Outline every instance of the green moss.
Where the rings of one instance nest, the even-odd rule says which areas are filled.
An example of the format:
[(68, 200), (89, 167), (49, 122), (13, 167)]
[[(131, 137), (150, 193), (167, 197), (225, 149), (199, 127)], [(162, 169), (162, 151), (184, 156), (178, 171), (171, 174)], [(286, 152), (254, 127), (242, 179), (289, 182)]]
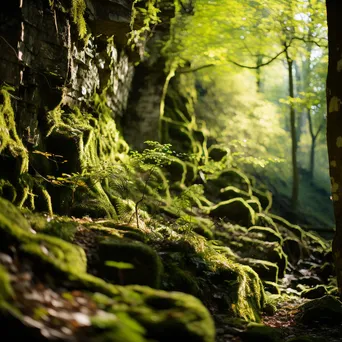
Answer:
[(215, 337), (215, 330), (213, 321), (208, 313), (199, 300), (186, 294), (176, 293), (167, 293), (160, 291), (156, 291), (148, 288), (138, 287), (127, 287), (140, 295), (145, 305), (137, 305), (131, 308), (130, 315), (136, 319), (142, 326), (149, 331), (148, 337), (154, 340), (166, 342), (171, 342), (177, 339), (185, 341), (204, 342), (213, 342)]
[(19, 170), (20, 174), (24, 173), (28, 171), (29, 163), (29, 159), (28, 152), (26, 148), (18, 135), (16, 126), (15, 117), (14, 111), (11, 104), (11, 100), (9, 91), (14, 89), (7, 87), (0, 87), (0, 93), (2, 97), (2, 101), (0, 103), (0, 154), (5, 151), (7, 151), (15, 158), (19, 158)]
[(86, 4), (84, 0), (72, 0), (72, 5), (71, 12), (73, 19), (74, 22), (77, 26), (80, 38), (84, 38), (86, 36), (87, 30), (86, 23), (84, 18), (84, 14), (86, 9)]
[(55, 269), (64, 272), (85, 272), (86, 268), (86, 258), (83, 249), (54, 237), (41, 234), (36, 234), (32, 232), (29, 224), (16, 207), (6, 200), (0, 198), (0, 232), (1, 240), (0, 244), (6, 249), (10, 243), (19, 244), (22, 252), (38, 258), (43, 264), (52, 266)]
[(10, 277), (5, 268), (1, 265), (0, 266), (0, 308), (2, 304), (8, 300), (13, 298), (14, 297), (14, 293), (12, 288), (11, 285)]
[(144, 337), (146, 332), (146, 331), (136, 320), (132, 319), (129, 315), (124, 312), (113, 314), (109, 313), (102, 315), (92, 317), (91, 321), (92, 325), (92, 329), (96, 330), (92, 333), (95, 335), (92, 340), (98, 342), (120, 342), (124, 341), (131, 342), (147, 342), (148, 340)]
[(8, 180), (2, 179), (0, 181), (0, 196), (7, 199), (11, 202), (14, 203), (17, 197), (17, 192), (15, 188)]
[[(148, 285), (155, 288), (159, 287), (162, 270), (162, 263), (157, 253), (148, 246), (137, 241), (132, 241), (125, 239), (106, 238), (99, 244), (99, 256), (102, 264), (99, 266), (98, 271), (104, 278), (117, 283)], [(118, 271), (105, 264), (106, 261), (126, 262), (132, 264), (134, 268), (125, 270)]]
[(225, 201), (218, 204), (210, 209), (210, 216), (215, 217), (231, 220), (235, 222), (244, 226), (249, 227), (255, 225), (255, 213), (251, 206), (246, 203), (242, 198), (236, 198), (231, 200)]

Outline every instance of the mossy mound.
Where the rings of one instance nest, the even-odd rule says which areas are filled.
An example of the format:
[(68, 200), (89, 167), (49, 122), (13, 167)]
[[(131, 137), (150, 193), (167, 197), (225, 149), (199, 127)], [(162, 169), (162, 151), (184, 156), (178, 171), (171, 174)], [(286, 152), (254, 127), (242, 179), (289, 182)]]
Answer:
[(237, 223), (243, 226), (249, 227), (255, 225), (255, 213), (251, 206), (246, 203), (242, 198), (236, 198), (231, 200), (222, 202), (218, 204), (210, 209), (210, 216), (218, 218), (227, 219)]
[(323, 285), (318, 285), (314, 287), (309, 289), (303, 290), (301, 293), (301, 297), (311, 299), (316, 299), (324, 296), (328, 294), (328, 292), (327, 288)]
[(97, 318), (92, 322), (98, 327), (105, 331), (108, 337), (112, 337), (116, 341), (116, 324), (115, 317), (117, 315), (120, 321), (124, 316), (124, 322), (129, 323), (130, 328), (136, 328), (135, 331), (139, 333), (142, 342), (151, 340), (172, 342), (176, 339), (200, 342), (210, 342), (214, 341), (215, 335), (215, 331), (213, 322), (208, 312), (203, 306), (199, 300), (189, 295), (180, 293), (172, 292), (168, 293), (138, 286), (129, 286), (125, 288), (122, 297), (117, 297), (113, 299), (102, 295), (95, 295), (94, 299), (102, 304), (103, 309), (107, 312), (111, 313), (115, 316), (109, 316), (109, 320), (106, 320), (106, 316)]
[(329, 325), (340, 324), (342, 317), (342, 305), (341, 301), (330, 295), (326, 295), (318, 299), (311, 300), (310, 302), (306, 303), (299, 307), (299, 312), (296, 317), (297, 320), (302, 323), (308, 325), (326, 324)]
[[(158, 255), (152, 248), (138, 241), (131, 241), (127, 239), (119, 239), (112, 237), (103, 239), (99, 244), (99, 250), (98, 250), (100, 262), (98, 269), (98, 274), (103, 278), (109, 281), (121, 284), (122, 285), (132, 284), (147, 285), (155, 288), (159, 287), (162, 270), (162, 264)], [(125, 265), (126, 263), (127, 267), (119, 265)]]
[(39, 259), (45, 266), (52, 266), (55, 270), (59, 270), (63, 272), (80, 272), (82, 273), (86, 271), (86, 258), (83, 249), (55, 237), (42, 234), (37, 234), (31, 228), (28, 222), (14, 205), (0, 197), (0, 235), (1, 239), (0, 246), (5, 250), (12, 244), (19, 245), (20, 251), (23, 253)]

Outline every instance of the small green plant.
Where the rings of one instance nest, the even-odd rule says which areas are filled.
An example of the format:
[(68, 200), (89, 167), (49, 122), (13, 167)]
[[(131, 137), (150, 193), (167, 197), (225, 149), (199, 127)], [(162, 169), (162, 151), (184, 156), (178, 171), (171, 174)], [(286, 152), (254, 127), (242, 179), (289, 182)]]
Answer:
[(149, 34), (153, 32), (153, 27), (159, 23), (160, 19), (158, 15), (160, 11), (157, 7), (159, 0), (134, 0), (132, 6), (132, 12), (130, 25), (131, 31), (129, 35), (128, 45), (133, 49), (140, 44), (148, 39)]
[(131, 154), (133, 163), (137, 164), (141, 169), (147, 172), (147, 177), (145, 181), (144, 188), (142, 192), (142, 197), (137, 201), (135, 205), (135, 209), (136, 223), (139, 229), (139, 219), (138, 208), (139, 204), (143, 202), (146, 196), (147, 192), (147, 187), (150, 180), (153, 174), (157, 168), (161, 168), (166, 165), (170, 165), (170, 158), (173, 153), (171, 149), (171, 144), (161, 144), (155, 141), (146, 141), (145, 143), (151, 148), (144, 149), (141, 153), (134, 150)]

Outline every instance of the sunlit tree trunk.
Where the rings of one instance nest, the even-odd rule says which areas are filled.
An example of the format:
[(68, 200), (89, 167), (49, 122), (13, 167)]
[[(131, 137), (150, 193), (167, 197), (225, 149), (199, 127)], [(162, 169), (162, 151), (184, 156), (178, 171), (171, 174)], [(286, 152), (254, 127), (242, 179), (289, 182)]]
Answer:
[(342, 295), (342, 105), (342, 46), (342, 26), (341, 22), (342, 14), (342, 1), (338, 0), (327, 0), (328, 29), (329, 51), (329, 64), (327, 82), (327, 106), (328, 110), (327, 117), (327, 138), (330, 168), (332, 194), (336, 225), (336, 229), (332, 247), (336, 269), (337, 281), (340, 295)]
[[(290, 102), (290, 121), (291, 143), (292, 169), (292, 196), (291, 200), (292, 204), (292, 208), (295, 212), (296, 208), (297, 210), (299, 191), (299, 178), (297, 160), (297, 144), (296, 121), (296, 113), (294, 108), (293, 101)], [(294, 96), (294, 89), (293, 66), (293, 61), (290, 57), (286, 49), (286, 58), (288, 69), (288, 78), (289, 96), (290, 100), (293, 100)]]
[(313, 181), (314, 177), (315, 161), (315, 152), (316, 142), (319, 135), (324, 125), (324, 122), (322, 122), (316, 132), (314, 132), (311, 110), (307, 108), (307, 117), (309, 125), (309, 129), (311, 140), (310, 158), (309, 175), (311, 181)]

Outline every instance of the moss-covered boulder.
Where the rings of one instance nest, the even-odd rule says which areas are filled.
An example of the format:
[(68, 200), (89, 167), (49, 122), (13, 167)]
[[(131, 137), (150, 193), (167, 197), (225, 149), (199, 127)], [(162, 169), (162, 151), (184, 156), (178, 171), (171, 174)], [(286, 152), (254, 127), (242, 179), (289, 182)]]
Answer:
[[(186, 294), (171, 292), (157, 291), (146, 287), (130, 286), (125, 288), (123, 292), (124, 296), (113, 299), (107, 297), (95, 295), (95, 300), (100, 301), (105, 311), (114, 315), (96, 317), (92, 323), (102, 330), (102, 334), (106, 333), (108, 341), (119, 341), (117, 336), (117, 322), (119, 318), (119, 323), (128, 324), (127, 328), (120, 332), (128, 334), (132, 330), (141, 338), (136, 341), (150, 341), (150, 340), (171, 342), (177, 339), (186, 341), (207, 342), (213, 342), (215, 337), (215, 331), (213, 322), (208, 312), (203, 306), (199, 300)], [(121, 339), (120, 341), (126, 341), (126, 339)], [(132, 339), (132, 342), (137, 340)]]
[(225, 201), (218, 204), (210, 209), (210, 216), (223, 219), (230, 220), (239, 224), (243, 226), (249, 227), (255, 225), (255, 213), (251, 206), (246, 203), (242, 198), (236, 198), (231, 200)]
[(316, 299), (324, 296), (328, 294), (328, 290), (327, 290), (326, 286), (322, 285), (318, 285), (314, 287), (309, 289), (303, 290), (301, 293), (301, 297), (311, 299)]
[(162, 270), (162, 263), (157, 253), (150, 247), (145, 244), (138, 241), (133, 241), (126, 239), (119, 239), (111, 237), (113, 238), (106, 238), (99, 243), (99, 260), (98, 274), (105, 279), (122, 285), (131, 284), (147, 285), (155, 288), (159, 287)]
[(79, 247), (57, 238), (42, 234), (38, 234), (32, 230), (28, 222), (14, 205), (6, 200), (0, 198), (0, 245), (5, 251), (12, 244), (17, 245), (21, 253), (28, 255), (35, 259), (39, 260), (39, 265), (44, 265), (52, 268), (58, 271), (67, 272), (80, 272), (82, 273), (86, 271), (86, 259), (84, 250)]
[(299, 312), (295, 318), (301, 323), (308, 325), (326, 324), (329, 325), (340, 324), (342, 320), (342, 305), (341, 301), (330, 295), (326, 295), (318, 299), (311, 300), (311, 301), (304, 304), (299, 307)]

